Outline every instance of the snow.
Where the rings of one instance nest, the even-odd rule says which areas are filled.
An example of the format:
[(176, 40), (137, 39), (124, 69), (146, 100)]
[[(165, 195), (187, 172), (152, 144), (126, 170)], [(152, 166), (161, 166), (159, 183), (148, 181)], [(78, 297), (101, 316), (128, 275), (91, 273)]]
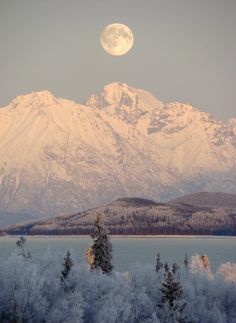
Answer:
[(233, 130), (234, 134), (236, 134), (236, 118), (232, 118), (227, 122), (229, 123), (227, 123), (232, 130)]
[[(105, 275), (99, 272), (90, 272), (85, 264), (78, 262), (76, 252), (71, 252), (73, 265), (65, 282), (60, 280), (64, 254), (49, 251), (42, 255), (40, 262), (36, 261), (33, 254), (31, 259), (27, 259), (15, 253), (0, 263), (0, 322), (8, 322), (17, 317), (17, 322), (33, 322), (38, 323), (43, 321), (53, 323), (95, 323), (99, 322), (110, 323), (120, 322), (125, 323), (141, 322), (146, 323), (154, 323), (177, 322), (170, 318), (170, 310), (167, 306), (161, 308), (157, 305), (161, 303), (162, 296), (161, 287), (165, 278), (164, 269), (155, 272), (155, 263), (139, 266), (135, 264), (130, 271), (124, 273), (113, 271), (112, 275)], [(210, 322), (219, 323), (236, 321), (236, 314), (235, 301), (236, 295), (235, 270), (235, 264), (221, 264), (217, 271), (212, 273), (210, 267), (205, 269), (199, 255), (194, 255), (190, 260), (188, 270), (183, 264), (179, 264), (179, 268), (174, 276), (175, 281), (179, 282), (183, 290), (183, 301), (186, 305), (183, 312), (188, 322)]]
[(133, 88), (123, 83), (112, 83), (104, 87), (100, 95), (92, 95), (85, 106), (71, 101), (56, 97), (48, 91), (41, 91), (19, 96), (8, 105), (0, 109), (0, 212), (36, 212), (35, 215), (46, 215), (70, 213), (106, 203), (122, 196), (142, 196), (157, 200), (170, 199), (182, 194), (197, 191), (215, 191), (236, 192), (236, 146), (235, 119), (224, 123), (190, 105), (176, 102), (164, 104), (147, 91)]

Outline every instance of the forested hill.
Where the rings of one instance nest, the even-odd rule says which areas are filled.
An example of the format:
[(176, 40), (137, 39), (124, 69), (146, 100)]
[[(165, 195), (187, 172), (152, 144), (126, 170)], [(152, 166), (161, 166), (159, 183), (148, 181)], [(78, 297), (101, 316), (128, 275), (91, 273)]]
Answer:
[(137, 198), (124, 198), (114, 201), (107, 205), (92, 209), (72, 215), (56, 217), (51, 219), (31, 222), (7, 227), (1, 234), (17, 234), (40, 235), (78, 235), (89, 234), (92, 232), (93, 224), (97, 215), (103, 214), (105, 223), (109, 230), (110, 234), (119, 235), (154, 235), (158, 234), (199, 235), (236, 235), (236, 207), (214, 206), (199, 206), (182, 203), (183, 201), (172, 201), (168, 203), (158, 203), (150, 200)]

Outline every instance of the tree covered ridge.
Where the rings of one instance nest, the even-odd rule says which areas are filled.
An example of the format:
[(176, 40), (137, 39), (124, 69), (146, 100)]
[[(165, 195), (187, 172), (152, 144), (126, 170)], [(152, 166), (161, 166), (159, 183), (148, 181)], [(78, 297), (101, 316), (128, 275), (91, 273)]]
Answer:
[(111, 234), (129, 235), (182, 234), (189, 235), (193, 234), (198, 235), (236, 235), (236, 208), (228, 207), (221, 207), (197, 206), (185, 204), (159, 203), (145, 199), (131, 198), (126, 198), (115, 201), (105, 206), (92, 209), (73, 215), (62, 216), (47, 220), (27, 223), (8, 227), (1, 232), (11, 234), (48, 235), (70, 235), (91, 234), (93, 230), (93, 223), (99, 214), (103, 214), (105, 224)]

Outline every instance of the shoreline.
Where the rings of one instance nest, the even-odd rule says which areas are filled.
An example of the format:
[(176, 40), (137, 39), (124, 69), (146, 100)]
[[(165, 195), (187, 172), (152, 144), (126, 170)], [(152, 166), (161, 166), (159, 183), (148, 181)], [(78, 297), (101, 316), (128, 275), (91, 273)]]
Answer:
[[(140, 239), (138, 238), (144, 239), (142, 238), (152, 239), (165, 238), (163, 239), (176, 238), (182, 238), (187, 239), (198, 238), (219, 239), (236, 239), (236, 236), (226, 236), (206, 235), (110, 235), (110, 239), (117, 238), (122, 238), (135, 239), (133, 238)], [(15, 238), (17, 237), (24, 236), (28, 238), (37, 238), (35, 239), (50, 238), (54, 239), (57, 238), (91, 238), (91, 236), (89, 235), (2, 235), (4, 236), (0, 236), (0, 240), (2, 238)]]

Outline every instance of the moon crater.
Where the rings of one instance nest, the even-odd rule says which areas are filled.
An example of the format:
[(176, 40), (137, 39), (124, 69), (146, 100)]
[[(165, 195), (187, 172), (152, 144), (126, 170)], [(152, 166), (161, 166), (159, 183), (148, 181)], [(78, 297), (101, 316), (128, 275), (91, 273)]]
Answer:
[(101, 44), (105, 51), (110, 54), (116, 56), (120, 56), (126, 54), (133, 47), (134, 41), (134, 37), (132, 32), (130, 28), (127, 26), (123, 24), (118, 23), (115, 23), (108, 25), (103, 31), (100, 38)]

